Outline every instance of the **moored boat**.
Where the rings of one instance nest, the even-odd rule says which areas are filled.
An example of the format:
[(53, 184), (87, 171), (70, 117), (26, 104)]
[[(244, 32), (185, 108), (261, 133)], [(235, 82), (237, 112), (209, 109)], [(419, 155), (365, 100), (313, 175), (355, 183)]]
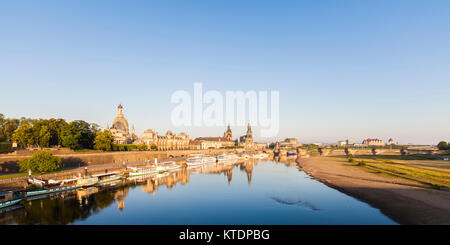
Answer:
[(36, 189), (29, 191), (26, 192), (26, 196), (28, 197), (32, 196), (43, 195), (58, 192), (63, 192), (65, 191), (77, 189), (79, 186), (75, 185), (70, 185), (66, 186), (62, 186), (46, 187), (47, 186), (40, 187)]
[(189, 166), (198, 165), (202, 165), (208, 163), (213, 163), (217, 161), (215, 157), (207, 156), (195, 156), (191, 157), (186, 160), (186, 164)]
[(88, 187), (96, 185), (99, 181), (99, 179), (98, 177), (90, 176), (85, 176), (87, 177), (82, 177), (77, 179), (77, 184), (75, 184), (79, 187), (87, 188)]
[(217, 157), (217, 161), (218, 163), (233, 164), (237, 162), (238, 158), (238, 156), (234, 154), (223, 154), (218, 156)]
[(297, 156), (297, 151), (293, 150), (295, 151), (289, 151), (285, 154), (288, 156), (286, 157)]
[(130, 172), (129, 173), (129, 177), (132, 177), (145, 175), (154, 174), (159, 172), (162, 171), (156, 168), (156, 167), (138, 168), (128, 167), (128, 168), (133, 170)]
[(1, 192), (0, 195), (0, 209), (3, 208), (9, 207), (17, 204), (24, 199), (24, 196), (21, 194), (16, 193), (12, 191), (7, 191), (9, 192)]
[(97, 177), (98, 179), (98, 183), (100, 184), (114, 181), (122, 179), (124, 173), (118, 172), (110, 172), (112, 173), (107, 173), (92, 175), (93, 177)]
[(254, 153), (253, 158), (258, 159), (264, 159), (268, 158), (269, 155), (266, 153), (258, 153), (260, 154), (255, 154)]
[(173, 161), (167, 161), (169, 162), (164, 162), (158, 163), (157, 169), (159, 167), (161, 168), (158, 170), (168, 171), (178, 169), (182, 167), (182, 166)]

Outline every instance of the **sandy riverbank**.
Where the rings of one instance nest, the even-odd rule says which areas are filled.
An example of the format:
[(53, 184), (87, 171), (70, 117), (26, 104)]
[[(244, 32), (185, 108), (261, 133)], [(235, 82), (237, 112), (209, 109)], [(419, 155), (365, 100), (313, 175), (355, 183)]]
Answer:
[(334, 157), (314, 157), (310, 158), (299, 158), (297, 161), (299, 166), (308, 174), (329, 186), (365, 202), (378, 209), (383, 213), (395, 221), (401, 224), (450, 224), (450, 192), (431, 189), (422, 186), (415, 182), (399, 178), (374, 174), (355, 166), (351, 166), (346, 160)]

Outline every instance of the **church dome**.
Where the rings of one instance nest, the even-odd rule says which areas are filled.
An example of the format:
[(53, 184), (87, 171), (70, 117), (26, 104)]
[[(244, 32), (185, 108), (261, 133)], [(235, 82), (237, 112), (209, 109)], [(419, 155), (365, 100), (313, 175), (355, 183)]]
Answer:
[(119, 103), (118, 109), (118, 113), (116, 118), (114, 119), (112, 127), (114, 129), (116, 129), (123, 132), (123, 133), (128, 134), (129, 132), (129, 127), (128, 122), (125, 118), (123, 112), (123, 106), (120, 104)]
[(120, 130), (126, 133), (130, 132), (129, 131), (129, 127), (128, 122), (124, 117), (116, 117), (113, 122), (112, 128)]

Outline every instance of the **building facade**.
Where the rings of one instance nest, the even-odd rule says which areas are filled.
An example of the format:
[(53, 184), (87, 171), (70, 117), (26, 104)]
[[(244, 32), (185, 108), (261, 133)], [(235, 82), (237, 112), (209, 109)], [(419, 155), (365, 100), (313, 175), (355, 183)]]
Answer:
[(225, 132), (223, 137), (202, 137), (196, 138), (192, 144), (193, 144), (192, 148), (196, 148), (198, 144), (201, 146), (201, 149), (218, 149), (223, 148), (232, 147), (236, 145), (235, 141), (232, 140), (232, 132), (230, 126), (228, 125), (227, 129)]
[(159, 150), (184, 150), (190, 148), (190, 144), (189, 136), (185, 133), (181, 133), (177, 135), (168, 130), (164, 136), (160, 136), (156, 131), (152, 129), (147, 129), (149, 130), (145, 130), (140, 139), (143, 143), (147, 145), (149, 149), (155, 146)]
[(284, 142), (279, 142), (279, 147), (285, 149), (292, 149), (297, 148), (302, 146), (302, 144), (298, 142), (298, 139), (294, 138), (288, 138), (283, 141)]
[(370, 146), (383, 146), (385, 145), (383, 141), (384, 140), (376, 139), (365, 139), (362, 143), (363, 145)]

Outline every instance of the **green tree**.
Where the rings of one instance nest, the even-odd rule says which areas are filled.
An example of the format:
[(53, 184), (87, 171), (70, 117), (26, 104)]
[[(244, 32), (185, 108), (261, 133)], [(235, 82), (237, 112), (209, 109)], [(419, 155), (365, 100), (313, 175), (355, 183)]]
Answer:
[(111, 151), (112, 149), (113, 139), (114, 139), (112, 134), (107, 130), (105, 130), (97, 133), (97, 136), (95, 137), (94, 144), (94, 148), (98, 150), (107, 151)]
[(52, 118), (48, 120), (48, 127), (51, 135), (50, 144), (51, 145), (62, 145), (61, 132), (62, 128), (68, 124), (64, 119), (58, 119)]
[(50, 132), (47, 126), (43, 126), (40, 128), (39, 135), (39, 146), (44, 147), (48, 147), (50, 146), (50, 142), (51, 136)]
[(449, 149), (449, 146), (447, 142), (443, 141), (439, 142), (437, 146), (439, 149), (440, 150), (445, 150)]
[(61, 168), (61, 160), (59, 157), (53, 156), (53, 154), (49, 151), (39, 151), (35, 153), (29, 158), (23, 159), (19, 161), (20, 171), (25, 172), (29, 171), (28, 170), (41, 172), (47, 172), (55, 170)]
[(151, 144), (150, 149), (153, 150), (157, 150), (157, 145), (155, 144)]
[(0, 153), (7, 153), (12, 152), (12, 143), (8, 142), (0, 142)]
[(12, 140), (16, 142), (17, 142), (18, 146), (22, 147), (26, 147), (32, 145), (34, 145), (35, 142), (34, 142), (32, 126), (26, 123), (22, 123), (12, 136)]
[(6, 139), (6, 138), (4, 134), (4, 123), (5, 119), (3, 114), (0, 113), (0, 142), (5, 141)]
[(75, 125), (71, 123), (68, 124), (62, 127), (61, 132), (61, 142), (63, 147), (67, 147), (73, 150), (82, 148), (81, 143), (80, 145), (81, 134)]
[(17, 119), (9, 118), (5, 118), (3, 114), (0, 114), (0, 142), (5, 141), (11, 141), (12, 139), (12, 135), (17, 128), (18, 128), (19, 124), (20, 121)]
[(72, 125), (76, 128), (80, 135), (79, 142), (81, 148), (88, 149), (93, 149), (94, 145), (94, 141), (96, 134), (97, 129), (97, 125), (93, 124), (90, 124), (84, 121), (80, 120), (77, 120), (70, 123)]

